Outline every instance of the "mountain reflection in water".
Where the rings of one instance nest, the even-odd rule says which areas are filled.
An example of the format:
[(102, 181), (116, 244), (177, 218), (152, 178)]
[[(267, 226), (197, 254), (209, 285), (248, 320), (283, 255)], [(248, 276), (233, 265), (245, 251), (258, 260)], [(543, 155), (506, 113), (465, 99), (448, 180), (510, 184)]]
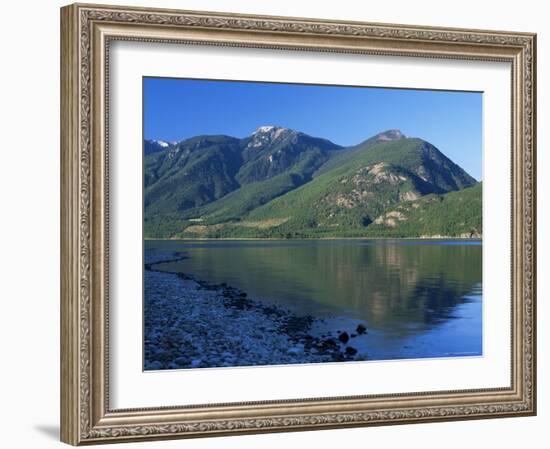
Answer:
[(178, 262), (163, 264), (161, 270), (183, 272), (212, 283), (226, 283), (247, 292), (253, 298), (289, 308), (297, 314), (319, 317), (334, 317), (365, 322), (369, 330), (370, 340), (363, 339), (371, 358), (378, 359), (413, 357), (436, 357), (450, 355), (482, 355), (482, 246), (480, 241), (464, 240), (329, 240), (182, 241), (145, 241), (145, 250), (157, 250), (174, 253), (185, 253), (189, 258)]

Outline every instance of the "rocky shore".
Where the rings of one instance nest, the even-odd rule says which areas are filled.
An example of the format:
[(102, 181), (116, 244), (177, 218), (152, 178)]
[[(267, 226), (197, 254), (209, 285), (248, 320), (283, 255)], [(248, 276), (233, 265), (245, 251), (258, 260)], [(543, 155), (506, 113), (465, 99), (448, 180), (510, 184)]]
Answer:
[(368, 333), (365, 325), (359, 323), (351, 329), (332, 331), (327, 319), (296, 315), (287, 309), (250, 298), (247, 293), (226, 284), (213, 284), (197, 279), (187, 274), (168, 272), (161, 269), (163, 263), (185, 259), (185, 254), (170, 254), (147, 251), (145, 256), (144, 309), (144, 370), (152, 370), (284, 364), (331, 362), (368, 359), (367, 354), (358, 351), (353, 345), (354, 339), (364, 337)]

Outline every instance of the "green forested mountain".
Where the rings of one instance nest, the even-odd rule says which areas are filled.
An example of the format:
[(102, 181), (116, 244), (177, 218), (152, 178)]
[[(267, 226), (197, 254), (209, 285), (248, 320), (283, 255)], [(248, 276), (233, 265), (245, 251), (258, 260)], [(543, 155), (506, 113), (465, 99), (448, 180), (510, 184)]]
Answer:
[(380, 237), (412, 237), (437, 236), (482, 237), (482, 183), (478, 183), (473, 186), (457, 191), (450, 192), (443, 195), (430, 194), (413, 201), (405, 201), (398, 204), (377, 217), (368, 229), (369, 235)]
[(239, 187), (236, 176), (242, 163), (240, 140), (225, 136), (199, 136), (180, 143), (162, 152), (155, 152), (145, 157), (144, 170), (144, 205), (146, 218), (151, 215), (163, 215), (169, 213), (176, 213), (214, 201)]
[[(190, 237), (309, 237), (379, 235), (408, 236), (437, 234), (454, 235), (480, 232), (475, 211), (467, 205), (455, 208), (444, 206), (459, 201), (448, 192), (456, 192), (475, 185), (476, 181), (429, 143), (417, 138), (407, 138), (397, 130), (390, 130), (372, 137), (355, 147), (343, 148), (329, 141), (280, 127), (265, 126), (243, 139), (226, 136), (200, 136), (145, 154), (144, 170), (145, 236), (153, 238)], [(435, 215), (443, 214), (438, 227), (426, 228), (420, 217), (422, 211)], [(472, 201), (479, 205), (479, 224), (481, 219), (481, 188), (474, 188), (458, 205)], [(394, 220), (384, 215), (392, 212), (404, 219)]]
[[(287, 174), (284, 182), (292, 188), (310, 180), (313, 172), (329, 159), (331, 153), (341, 148), (328, 141), (311, 137), (288, 129), (275, 127), (261, 127), (249, 137), (242, 139), (225, 136), (198, 136), (168, 147), (166, 151), (151, 153), (145, 156), (144, 173), (145, 203), (146, 217), (155, 214), (177, 214), (188, 217), (187, 211), (212, 202), (248, 184), (268, 181), (282, 174)], [(275, 179), (273, 183), (274, 191), (271, 195), (269, 187), (263, 187), (264, 202), (286, 192), (287, 188), (281, 190), (281, 179)], [(191, 215), (196, 215), (198, 211), (194, 211)]]

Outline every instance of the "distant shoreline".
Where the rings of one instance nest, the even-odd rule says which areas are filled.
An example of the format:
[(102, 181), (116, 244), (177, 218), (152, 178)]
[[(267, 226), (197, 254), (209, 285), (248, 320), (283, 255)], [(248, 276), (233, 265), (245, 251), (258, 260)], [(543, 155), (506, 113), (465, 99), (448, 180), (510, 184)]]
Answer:
[(145, 237), (143, 241), (175, 241), (180, 240), (203, 241), (242, 241), (247, 240), (270, 241), (288, 241), (309, 240), (313, 241), (322, 240), (453, 240), (476, 241), (482, 241), (483, 237), (464, 237), (442, 236), (431, 236), (429, 237), (331, 237), (305, 238), (269, 238), (247, 237), (210, 238), (205, 237), (201, 238), (180, 237), (176, 238), (153, 238)]

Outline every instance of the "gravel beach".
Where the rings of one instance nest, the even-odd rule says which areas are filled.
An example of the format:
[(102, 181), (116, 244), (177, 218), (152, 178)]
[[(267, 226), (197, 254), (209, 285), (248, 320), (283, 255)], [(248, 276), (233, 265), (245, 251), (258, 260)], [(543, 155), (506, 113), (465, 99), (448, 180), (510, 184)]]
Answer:
[(162, 263), (184, 259), (186, 255), (147, 251), (145, 259), (144, 284), (144, 370), (151, 370), (270, 365), (305, 363), (338, 362), (350, 360), (367, 360), (367, 355), (357, 351), (349, 337), (367, 333), (362, 323), (353, 329), (336, 333), (328, 331), (327, 319), (308, 316), (298, 316), (287, 309), (250, 298), (247, 293), (226, 284), (210, 284), (187, 274), (161, 271)]

